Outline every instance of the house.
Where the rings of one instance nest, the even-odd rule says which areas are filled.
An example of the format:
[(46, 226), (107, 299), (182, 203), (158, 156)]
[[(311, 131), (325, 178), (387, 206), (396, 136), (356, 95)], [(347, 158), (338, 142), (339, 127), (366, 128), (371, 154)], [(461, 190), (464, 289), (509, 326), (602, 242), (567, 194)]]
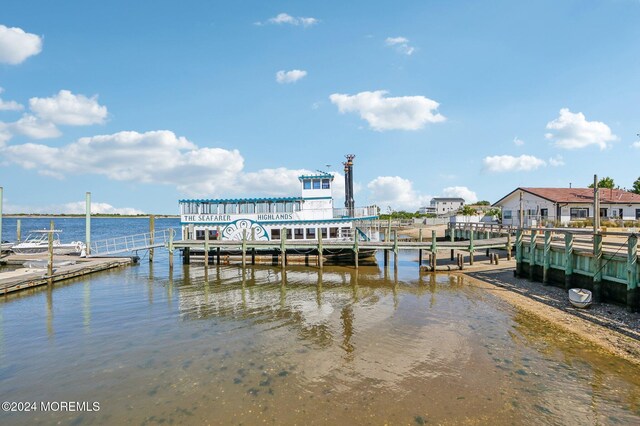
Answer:
[(436, 212), (436, 211), (435, 207), (429, 206), (423, 206), (425, 207), (420, 207), (418, 211), (419, 214), (435, 214)]
[[(538, 226), (547, 222), (558, 223), (565, 225), (572, 221), (595, 217), (593, 213), (594, 192), (593, 188), (541, 188), (519, 187), (496, 202), (492, 205), (502, 209), (502, 222), (506, 225), (519, 226), (521, 196), (522, 194), (522, 208), (524, 212), (524, 226)], [(600, 216), (603, 220), (612, 219), (621, 220), (640, 220), (640, 195), (619, 189), (613, 189), (599, 188)]]
[(465, 200), (462, 198), (452, 198), (440, 197), (436, 197), (431, 200), (430, 205), (435, 211), (436, 215), (441, 215), (456, 212), (465, 204)]

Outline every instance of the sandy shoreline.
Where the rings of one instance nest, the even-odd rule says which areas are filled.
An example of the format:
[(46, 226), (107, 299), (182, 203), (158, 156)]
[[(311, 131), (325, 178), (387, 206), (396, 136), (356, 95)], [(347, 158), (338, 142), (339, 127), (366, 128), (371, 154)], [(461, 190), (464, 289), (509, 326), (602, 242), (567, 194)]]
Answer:
[(606, 303), (595, 304), (585, 310), (577, 309), (570, 305), (565, 290), (557, 287), (545, 286), (541, 283), (513, 277), (513, 269), (492, 270), (461, 272), (468, 280), (470, 284), (485, 289), (518, 308), (548, 321), (555, 326), (584, 340), (593, 343), (605, 351), (616, 355), (640, 367), (640, 313), (629, 313), (625, 307)]

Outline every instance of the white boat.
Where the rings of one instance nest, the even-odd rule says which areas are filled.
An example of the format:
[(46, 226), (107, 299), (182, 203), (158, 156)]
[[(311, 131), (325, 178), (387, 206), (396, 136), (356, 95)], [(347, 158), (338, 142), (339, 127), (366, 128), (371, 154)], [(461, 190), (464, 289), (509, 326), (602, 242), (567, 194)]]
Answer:
[[(280, 241), (283, 237), (288, 240), (317, 241), (320, 237), (324, 241), (352, 241), (357, 237), (361, 241), (379, 241), (379, 231), (376, 224), (379, 210), (377, 206), (355, 207), (353, 196), (353, 155), (348, 155), (345, 164), (345, 208), (335, 208), (332, 191), (334, 175), (323, 172), (299, 176), (301, 195), (292, 197), (220, 199), (189, 199), (179, 200), (181, 218), (182, 236), (183, 240), (204, 240), (207, 232), (210, 240), (233, 240)], [(349, 249), (342, 253), (335, 252), (335, 256), (352, 255), (353, 251)], [(374, 254), (376, 250), (370, 250), (365, 256)], [(265, 186), (269, 182), (261, 182), (259, 186)]]
[(60, 240), (60, 236), (61, 230), (34, 230), (29, 233), (24, 241), (14, 245), (11, 247), (11, 251), (17, 254), (38, 254), (47, 253), (49, 245), (48, 240), (50, 232), (53, 234), (53, 248), (54, 254), (79, 254), (86, 244), (80, 241), (74, 241), (70, 243), (62, 243)]
[(585, 308), (590, 306), (592, 302), (592, 292), (586, 289), (578, 288), (573, 288), (568, 291), (570, 303), (577, 308)]

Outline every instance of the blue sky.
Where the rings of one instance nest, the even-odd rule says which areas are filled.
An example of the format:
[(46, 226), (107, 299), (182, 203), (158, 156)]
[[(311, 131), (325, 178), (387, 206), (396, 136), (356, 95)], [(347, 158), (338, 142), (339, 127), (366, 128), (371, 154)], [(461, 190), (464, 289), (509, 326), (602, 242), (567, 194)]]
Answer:
[(613, 177), (618, 185), (629, 188), (640, 173), (640, 4), (637, 0), (511, 2), (507, 1), (304, 2), (282, 1), (113, 1), (107, 2), (6, 0), (0, 18), (0, 186), (4, 187), (5, 212), (82, 212), (85, 190), (93, 193), (94, 210), (105, 212), (177, 213), (177, 199), (195, 197), (298, 195), (298, 173), (319, 169), (340, 172), (345, 153), (355, 153), (356, 204), (415, 210), (434, 196), (458, 196), (495, 201), (518, 186), (560, 187), (588, 185), (595, 175)]

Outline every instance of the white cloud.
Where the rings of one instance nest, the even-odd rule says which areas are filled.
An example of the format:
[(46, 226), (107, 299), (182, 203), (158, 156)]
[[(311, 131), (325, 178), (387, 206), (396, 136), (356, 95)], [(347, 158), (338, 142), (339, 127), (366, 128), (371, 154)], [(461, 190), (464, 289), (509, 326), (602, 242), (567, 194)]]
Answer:
[[(19, 111), (25, 108), (20, 104), (15, 101), (5, 101), (1, 99), (0, 100), (0, 111)], [(4, 88), (0, 87), (0, 94), (4, 93)]]
[(555, 167), (566, 165), (565, 164), (563, 157), (559, 155), (556, 156), (551, 158), (550, 157), (548, 162), (550, 166)]
[(567, 149), (577, 149), (586, 147), (590, 145), (597, 145), (602, 150), (607, 148), (609, 142), (617, 140), (617, 136), (613, 134), (610, 128), (604, 122), (591, 121), (587, 121), (583, 113), (573, 113), (567, 108), (561, 108), (559, 117), (547, 124), (546, 127), (550, 132), (544, 135), (547, 139), (552, 141), (556, 147)]
[(526, 142), (522, 140), (517, 137), (516, 136), (513, 140), (513, 143), (517, 146), (523, 146), (525, 143)]
[(21, 63), (29, 57), (40, 53), (42, 46), (42, 41), (40, 37), (34, 34), (27, 33), (20, 28), (14, 27), (10, 28), (0, 24), (0, 63), (4, 63), (14, 65)]
[(397, 51), (408, 56), (412, 55), (415, 52), (415, 48), (409, 45), (409, 40), (404, 37), (388, 37), (385, 41), (385, 45), (392, 47)]
[(475, 192), (464, 186), (455, 186), (451, 187), (447, 187), (442, 190), (442, 196), (446, 197), (457, 198), (455, 197), (463, 198), (467, 204), (471, 204), (477, 202), (478, 198)]
[(428, 201), (432, 198), (430, 195), (422, 195), (417, 191), (413, 189), (413, 183), (409, 180), (396, 176), (380, 176), (368, 183), (367, 187), (370, 191), (370, 198), (374, 204), (378, 205), (383, 213), (387, 212), (389, 207), (393, 210), (399, 210), (416, 211), (422, 206), (427, 205)]
[(535, 170), (541, 167), (547, 166), (544, 160), (528, 155), (522, 155), (518, 157), (507, 155), (502, 155), (500, 156), (489, 156), (484, 158), (483, 162), (486, 169), (491, 172), (529, 171)]
[[(44, 175), (61, 179), (72, 176), (94, 174), (102, 175), (113, 180), (172, 185), (182, 193), (194, 196), (206, 196), (210, 197), (235, 196), (290, 196), (300, 192), (299, 175), (316, 173), (308, 170), (294, 170), (282, 168), (264, 169), (253, 172), (243, 172), (244, 160), (237, 150), (227, 150), (219, 148), (199, 147), (182, 137), (177, 137), (172, 131), (151, 131), (146, 133), (126, 132), (82, 138), (75, 142), (61, 147), (53, 147), (32, 143), (0, 147), (0, 156), (7, 161), (28, 169), (33, 169)], [(344, 197), (344, 178), (338, 173), (334, 173), (334, 197)]]
[[(41, 206), (36, 206), (14, 205), (8, 204), (5, 212), (13, 214), (20, 213), (43, 214), (85, 214), (85, 201), (78, 201), (69, 203)], [(92, 214), (112, 214), (131, 215), (144, 214), (144, 212), (135, 208), (125, 207), (118, 208), (107, 203), (91, 202), (91, 210)]]
[(24, 114), (19, 120), (13, 123), (7, 123), (8, 129), (13, 132), (22, 134), (32, 139), (42, 139), (59, 137), (62, 134), (58, 128), (52, 123), (29, 114)]
[(637, 141), (635, 142), (631, 145), (633, 148), (640, 149), (640, 141)]
[[(310, 27), (320, 22), (318, 19), (311, 17), (294, 17), (286, 13), (280, 13), (275, 17), (271, 18), (266, 21), (267, 24), (275, 24), (279, 25), (286, 24), (296, 26)], [(264, 24), (258, 21), (257, 25), (262, 25)]]
[(276, 73), (276, 81), (281, 84), (288, 83), (294, 83), (307, 75), (307, 71), (294, 69), (295, 70), (287, 71), (281, 70)]
[(60, 90), (58, 94), (52, 97), (46, 98), (40, 98), (34, 97), (29, 100), (30, 108), (37, 116), (44, 120), (57, 124), (79, 126), (104, 123), (108, 113), (106, 107), (98, 104), (96, 95), (89, 98), (81, 94), (75, 95), (68, 90)]
[(330, 99), (338, 108), (341, 113), (354, 112), (359, 113), (361, 118), (367, 121), (372, 129), (377, 131), (394, 130), (419, 130), (427, 123), (435, 123), (445, 121), (445, 117), (436, 111), (440, 103), (422, 96), (386, 97), (387, 91), (376, 91), (372, 92), (366, 91), (355, 95), (337, 94), (330, 95)]

